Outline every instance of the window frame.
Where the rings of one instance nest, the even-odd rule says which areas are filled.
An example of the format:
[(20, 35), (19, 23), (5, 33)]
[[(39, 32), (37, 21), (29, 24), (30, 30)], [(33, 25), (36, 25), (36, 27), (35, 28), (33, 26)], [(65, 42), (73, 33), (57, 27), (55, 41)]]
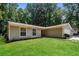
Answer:
[(36, 29), (32, 29), (32, 36), (36, 36)]
[[(20, 28), (20, 36), (22, 37), (26, 37), (26, 28)], [(25, 33), (25, 35), (22, 35), (22, 33)], [(22, 31), (22, 29), (23, 29), (23, 30)]]

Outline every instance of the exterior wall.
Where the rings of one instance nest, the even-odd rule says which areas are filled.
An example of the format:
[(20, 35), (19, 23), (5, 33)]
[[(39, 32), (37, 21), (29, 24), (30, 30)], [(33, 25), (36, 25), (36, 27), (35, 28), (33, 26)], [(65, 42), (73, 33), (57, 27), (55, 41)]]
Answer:
[(14, 39), (18, 40), (21, 39), (30, 38), (41, 37), (41, 30), (40, 29), (36, 29), (36, 35), (34, 37), (32, 34), (32, 28), (26, 28), (26, 36), (20, 36), (20, 27), (17, 27), (9, 26), (9, 40), (16, 40)]
[(69, 28), (71, 27), (66, 26), (62, 27), (64, 28), (64, 34), (74, 35), (73, 34), (73, 30)]
[(27, 28), (27, 32), (26, 33), (28, 34), (26, 34), (28, 38), (30, 38), (41, 37), (41, 30), (37, 29), (36, 30), (36, 35), (34, 36), (33, 37), (32, 32), (33, 34), (32, 29)]
[(20, 38), (19, 37), (19, 27), (14, 27), (10, 26), (9, 29), (9, 40), (16, 39)]
[(57, 28), (53, 28), (45, 30), (45, 36), (50, 37), (63, 37), (63, 28), (61, 27)]

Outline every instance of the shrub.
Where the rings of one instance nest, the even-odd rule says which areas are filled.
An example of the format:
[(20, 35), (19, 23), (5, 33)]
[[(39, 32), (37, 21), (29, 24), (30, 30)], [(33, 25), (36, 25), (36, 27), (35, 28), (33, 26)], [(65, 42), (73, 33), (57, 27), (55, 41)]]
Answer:
[(2, 44), (6, 42), (6, 39), (4, 38), (5, 37), (0, 35), (0, 44)]

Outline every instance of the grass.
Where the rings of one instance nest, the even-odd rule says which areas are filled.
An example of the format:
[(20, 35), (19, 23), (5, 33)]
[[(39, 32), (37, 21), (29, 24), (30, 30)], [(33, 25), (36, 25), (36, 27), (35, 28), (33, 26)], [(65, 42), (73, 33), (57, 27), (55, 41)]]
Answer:
[(73, 56), (71, 55), (75, 56), (79, 56), (79, 41), (75, 42), (67, 40), (62, 39), (50, 38), (40, 38), (36, 39), (28, 40), (19, 41), (8, 43), (4, 43), (4, 41), (0, 40), (0, 55), (3, 56)]

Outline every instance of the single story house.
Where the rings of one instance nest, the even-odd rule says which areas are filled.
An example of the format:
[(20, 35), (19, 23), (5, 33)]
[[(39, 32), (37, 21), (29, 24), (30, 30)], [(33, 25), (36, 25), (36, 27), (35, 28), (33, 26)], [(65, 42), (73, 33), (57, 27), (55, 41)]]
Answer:
[(8, 25), (8, 37), (9, 41), (14, 40), (24, 39), (29, 38), (33, 38), (45, 36), (46, 37), (59, 37), (63, 38), (64, 37), (64, 33), (65, 34), (73, 35), (73, 31), (74, 32), (72, 28), (69, 23), (57, 25), (55, 26), (44, 27), (32, 25), (19, 23), (14, 22), (10, 22), (9, 20)]

